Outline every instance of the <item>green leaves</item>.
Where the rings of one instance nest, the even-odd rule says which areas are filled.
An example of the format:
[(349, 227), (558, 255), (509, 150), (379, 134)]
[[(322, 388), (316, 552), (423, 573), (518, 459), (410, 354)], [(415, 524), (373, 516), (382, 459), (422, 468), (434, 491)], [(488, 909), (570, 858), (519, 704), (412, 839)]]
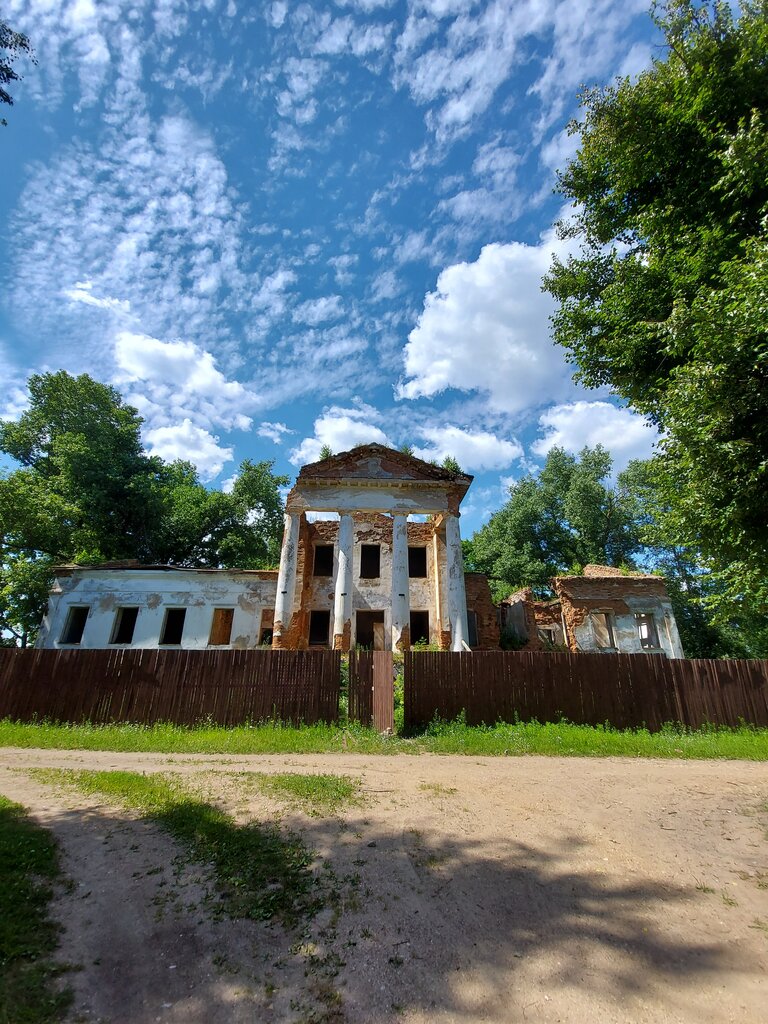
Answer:
[(550, 577), (588, 563), (631, 565), (640, 545), (634, 497), (624, 489), (610, 487), (607, 482), (612, 468), (611, 455), (599, 445), (592, 449), (586, 448), (576, 457), (556, 447), (549, 452), (544, 468), (536, 477), (527, 475), (510, 487), (510, 499), (468, 543), (468, 562), (489, 576), (494, 595), (498, 600), (524, 585), (542, 594), (548, 593)]
[(124, 404), (117, 391), (84, 375), (75, 378), (62, 371), (29, 378), (30, 405), (17, 422), (0, 424), (0, 448), (20, 463), (20, 468), (0, 481), (0, 626), (23, 644), (32, 640), (43, 614), (53, 565), (74, 561), (86, 563), (127, 559), (184, 566), (261, 568), (277, 566), (283, 522), (280, 489), (289, 478), (272, 474), (273, 462), (243, 462), (230, 494), (204, 487), (191, 463), (180, 461), (168, 464), (147, 455), (141, 444), (141, 420), (135, 408)]
[(767, 608), (768, 532), (763, 508), (768, 457), (768, 388), (766, 384), (768, 145), (765, 124), (768, 110), (768, 5), (765, 0), (744, 4), (738, 21), (727, 4), (672, 0), (654, 8), (667, 42), (667, 53), (636, 79), (583, 94), (579, 154), (560, 176), (560, 191), (578, 207), (572, 221), (559, 225), (562, 235), (582, 240), (582, 251), (565, 262), (554, 262), (545, 284), (560, 304), (552, 320), (555, 340), (567, 348), (578, 369), (577, 377), (590, 386), (606, 385), (659, 425), (663, 433), (658, 476), (679, 545), (701, 548), (707, 566), (719, 581), (720, 601), (740, 602), (747, 594)]

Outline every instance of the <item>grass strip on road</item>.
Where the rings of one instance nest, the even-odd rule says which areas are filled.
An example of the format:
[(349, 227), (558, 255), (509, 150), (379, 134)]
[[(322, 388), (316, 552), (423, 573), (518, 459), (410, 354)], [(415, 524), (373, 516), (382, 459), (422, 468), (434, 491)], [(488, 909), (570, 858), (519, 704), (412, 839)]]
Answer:
[(138, 812), (142, 817), (158, 824), (183, 846), (194, 860), (210, 864), (214, 869), (224, 911), (231, 917), (279, 921), (287, 927), (295, 926), (300, 920), (312, 917), (325, 903), (311, 866), (314, 856), (298, 835), (281, 829), (276, 824), (255, 822), (241, 825), (219, 808), (186, 791), (173, 779), (160, 775), (147, 776), (127, 771), (80, 771), (37, 769), (31, 773), (42, 782), (71, 786), (88, 795), (97, 795)]
[(697, 731), (671, 725), (654, 734), (644, 729), (617, 730), (610, 727), (581, 726), (563, 722), (541, 724), (534, 722), (471, 727), (461, 721), (432, 724), (424, 734), (411, 738), (378, 735), (374, 730), (352, 725), (344, 727), (323, 724), (298, 728), (273, 722), (228, 728), (205, 725), (187, 727), (170, 724), (153, 725), (29, 724), (0, 720), (0, 745), (30, 748), (99, 750), (121, 752), (196, 753), (231, 755), (297, 753), (419, 754), (424, 753), (493, 756), (534, 755), (652, 757), (656, 758), (768, 760), (768, 729), (745, 726), (738, 729), (708, 727)]
[(22, 807), (0, 795), (0, 1024), (48, 1024), (62, 1019), (72, 1000), (71, 992), (57, 986), (54, 979), (66, 969), (52, 963), (51, 954), (57, 949), (60, 928), (48, 914), (48, 904), (53, 894), (52, 885), (61, 878), (56, 843), (51, 833), (30, 820)]

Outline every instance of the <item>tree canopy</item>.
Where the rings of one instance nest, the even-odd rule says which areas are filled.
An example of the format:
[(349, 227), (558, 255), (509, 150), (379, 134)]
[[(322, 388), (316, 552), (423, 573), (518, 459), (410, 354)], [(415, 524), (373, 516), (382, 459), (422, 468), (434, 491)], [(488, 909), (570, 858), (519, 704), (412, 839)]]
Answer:
[(558, 447), (552, 448), (540, 473), (526, 475), (511, 486), (509, 500), (465, 545), (466, 560), (470, 567), (484, 572), (489, 576), (494, 596), (498, 599), (523, 586), (529, 586), (541, 594), (548, 593), (551, 576), (568, 571), (578, 571), (587, 563), (632, 566), (641, 545), (635, 514), (634, 498), (622, 485), (612, 486), (609, 481), (612, 465), (611, 455), (599, 445), (575, 456)]
[(242, 462), (230, 493), (205, 488), (191, 463), (179, 460), (168, 464), (144, 451), (141, 440), (141, 419), (136, 409), (125, 404), (117, 391), (84, 375), (73, 377), (63, 371), (32, 376), (29, 381), (29, 407), (17, 421), (0, 424), (0, 450), (11, 456), (20, 466), (0, 479), (0, 628), (24, 642), (33, 634), (41, 618), (54, 564), (69, 562), (92, 563), (126, 559), (193, 567), (273, 568), (279, 560), (283, 506), (279, 489), (289, 478), (273, 474), (273, 462)]
[(561, 235), (579, 240), (580, 251), (565, 261), (555, 260), (545, 283), (560, 305), (553, 319), (555, 340), (567, 348), (582, 381), (591, 386), (607, 385), (663, 429), (655, 486), (665, 493), (666, 516), (678, 543), (698, 549), (714, 573), (722, 599), (744, 599), (768, 608), (768, 519), (764, 512), (768, 467), (768, 342), (766, 307), (768, 288), (768, 1), (743, 3), (738, 19), (726, 3), (672, 0), (655, 11), (666, 42), (665, 54), (635, 80), (625, 79), (607, 88), (588, 90), (582, 97), (582, 119), (569, 127), (580, 136), (578, 154), (560, 176), (560, 191), (574, 203), (574, 215), (560, 224)]

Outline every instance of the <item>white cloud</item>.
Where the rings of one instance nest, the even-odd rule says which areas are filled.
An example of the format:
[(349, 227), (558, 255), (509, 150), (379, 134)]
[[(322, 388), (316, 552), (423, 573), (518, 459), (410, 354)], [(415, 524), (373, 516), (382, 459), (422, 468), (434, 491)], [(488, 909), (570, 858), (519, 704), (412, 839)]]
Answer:
[(314, 422), (314, 436), (303, 440), (298, 446), (289, 453), (289, 460), (296, 465), (300, 465), (318, 460), (322, 447), (327, 444), (334, 453), (348, 450), (358, 445), (371, 443), (390, 444), (386, 435), (376, 422), (381, 420), (381, 414), (369, 405), (360, 402), (356, 407), (350, 408), (331, 407), (325, 410)]
[(374, 301), (385, 301), (393, 298), (402, 291), (402, 285), (394, 271), (390, 270), (385, 270), (376, 275), (372, 283), (371, 290), (371, 295)]
[(619, 408), (607, 402), (595, 401), (578, 401), (556, 406), (541, 415), (538, 422), (543, 435), (530, 446), (537, 456), (544, 457), (552, 447), (559, 446), (575, 454), (585, 446), (593, 447), (599, 443), (611, 452), (614, 458), (614, 472), (622, 471), (631, 459), (650, 457), (653, 446), (658, 440), (658, 431), (641, 416), (626, 408)]
[(225, 463), (233, 458), (233, 450), (219, 445), (219, 439), (206, 430), (195, 426), (186, 418), (181, 424), (154, 428), (145, 432), (144, 439), (150, 453), (158, 456), (167, 462), (180, 459), (192, 462), (197, 467), (203, 480), (211, 480), (220, 473)]
[(572, 394), (571, 373), (561, 352), (550, 340), (548, 319), (555, 306), (550, 296), (541, 291), (541, 280), (559, 246), (552, 233), (547, 233), (538, 247), (515, 243), (486, 245), (475, 262), (454, 264), (439, 275), (435, 292), (428, 294), (416, 327), (411, 332), (403, 354), (406, 380), (398, 386), (397, 397), (409, 399), (434, 396), (449, 388), (487, 393), (492, 409), (515, 413)]
[(63, 290), (62, 295), (73, 302), (78, 302), (98, 308), (126, 314), (130, 312), (130, 302), (110, 297), (100, 298), (92, 293), (93, 285), (90, 281), (76, 283), (73, 288)]
[(466, 430), (453, 426), (442, 427), (421, 427), (417, 433), (428, 442), (427, 448), (414, 447), (414, 454), (419, 458), (442, 462), (446, 456), (451, 456), (457, 460), (462, 469), (471, 472), (506, 468), (523, 454), (523, 449), (517, 441), (500, 438), (490, 432)]
[(316, 326), (324, 322), (340, 319), (344, 313), (341, 297), (337, 294), (303, 302), (293, 310), (293, 318), (295, 322), (304, 323)]
[(257, 435), (273, 441), (276, 445), (282, 443), (284, 434), (291, 434), (295, 432), (283, 423), (278, 423), (262, 422), (256, 430)]
[(182, 337), (225, 351), (234, 346), (230, 314), (239, 308), (249, 282), (241, 270), (241, 211), (236, 207), (223, 164), (217, 156), (212, 138), (183, 117), (168, 117), (153, 125), (143, 112), (140, 98), (133, 116), (124, 121), (121, 113), (96, 146), (84, 143), (62, 148), (49, 167), (35, 167), (12, 219), (16, 266), (10, 296), (12, 311), (51, 363), (106, 376), (110, 369), (105, 358), (103, 310), (132, 314), (132, 322), (154, 337)]

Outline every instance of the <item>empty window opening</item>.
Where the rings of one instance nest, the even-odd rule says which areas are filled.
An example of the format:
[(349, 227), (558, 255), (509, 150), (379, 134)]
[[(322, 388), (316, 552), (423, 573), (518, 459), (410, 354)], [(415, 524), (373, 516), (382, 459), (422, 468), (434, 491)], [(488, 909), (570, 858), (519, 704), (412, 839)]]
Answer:
[(310, 615), (309, 638), (309, 646), (329, 647), (330, 614), (330, 610), (313, 610)]
[(164, 621), (159, 643), (165, 646), (181, 645), (181, 643), (186, 613), (186, 609), (182, 608), (172, 608), (166, 610)]
[(384, 610), (379, 611), (357, 611), (356, 616), (356, 634), (355, 641), (357, 646), (372, 650), (384, 650)]
[(427, 578), (427, 551), (426, 547), (408, 547), (409, 578)]
[(411, 611), (410, 616), (410, 638), (411, 644), (424, 643), (429, 644), (429, 615), (428, 611)]
[(316, 545), (314, 549), (314, 559), (313, 576), (333, 576), (333, 565), (334, 545)]
[(468, 643), (470, 647), (474, 648), (479, 646), (477, 620), (477, 615), (475, 611), (467, 610), (468, 636)]
[(230, 644), (234, 613), (234, 608), (214, 608), (209, 643), (210, 646), (225, 646)]
[(273, 628), (270, 626), (261, 629), (259, 636), (259, 646), (266, 647), (271, 647), (273, 639)]
[(121, 607), (117, 609), (110, 642), (112, 644), (128, 644), (132, 643), (136, 623), (139, 610), (138, 607)]
[(596, 646), (600, 649), (611, 650), (615, 650), (615, 644), (612, 617), (609, 613), (601, 612), (593, 612), (591, 615), (592, 628)]
[(639, 613), (635, 615), (635, 620), (642, 649), (655, 649), (659, 647), (658, 635), (654, 618), (653, 613)]
[(538, 627), (537, 632), (540, 640), (547, 645), (553, 646), (557, 643), (555, 627)]
[(360, 579), (378, 579), (380, 576), (380, 545), (361, 544), (360, 569)]
[(71, 607), (59, 642), (65, 644), (78, 644), (81, 642), (89, 612), (89, 606)]

